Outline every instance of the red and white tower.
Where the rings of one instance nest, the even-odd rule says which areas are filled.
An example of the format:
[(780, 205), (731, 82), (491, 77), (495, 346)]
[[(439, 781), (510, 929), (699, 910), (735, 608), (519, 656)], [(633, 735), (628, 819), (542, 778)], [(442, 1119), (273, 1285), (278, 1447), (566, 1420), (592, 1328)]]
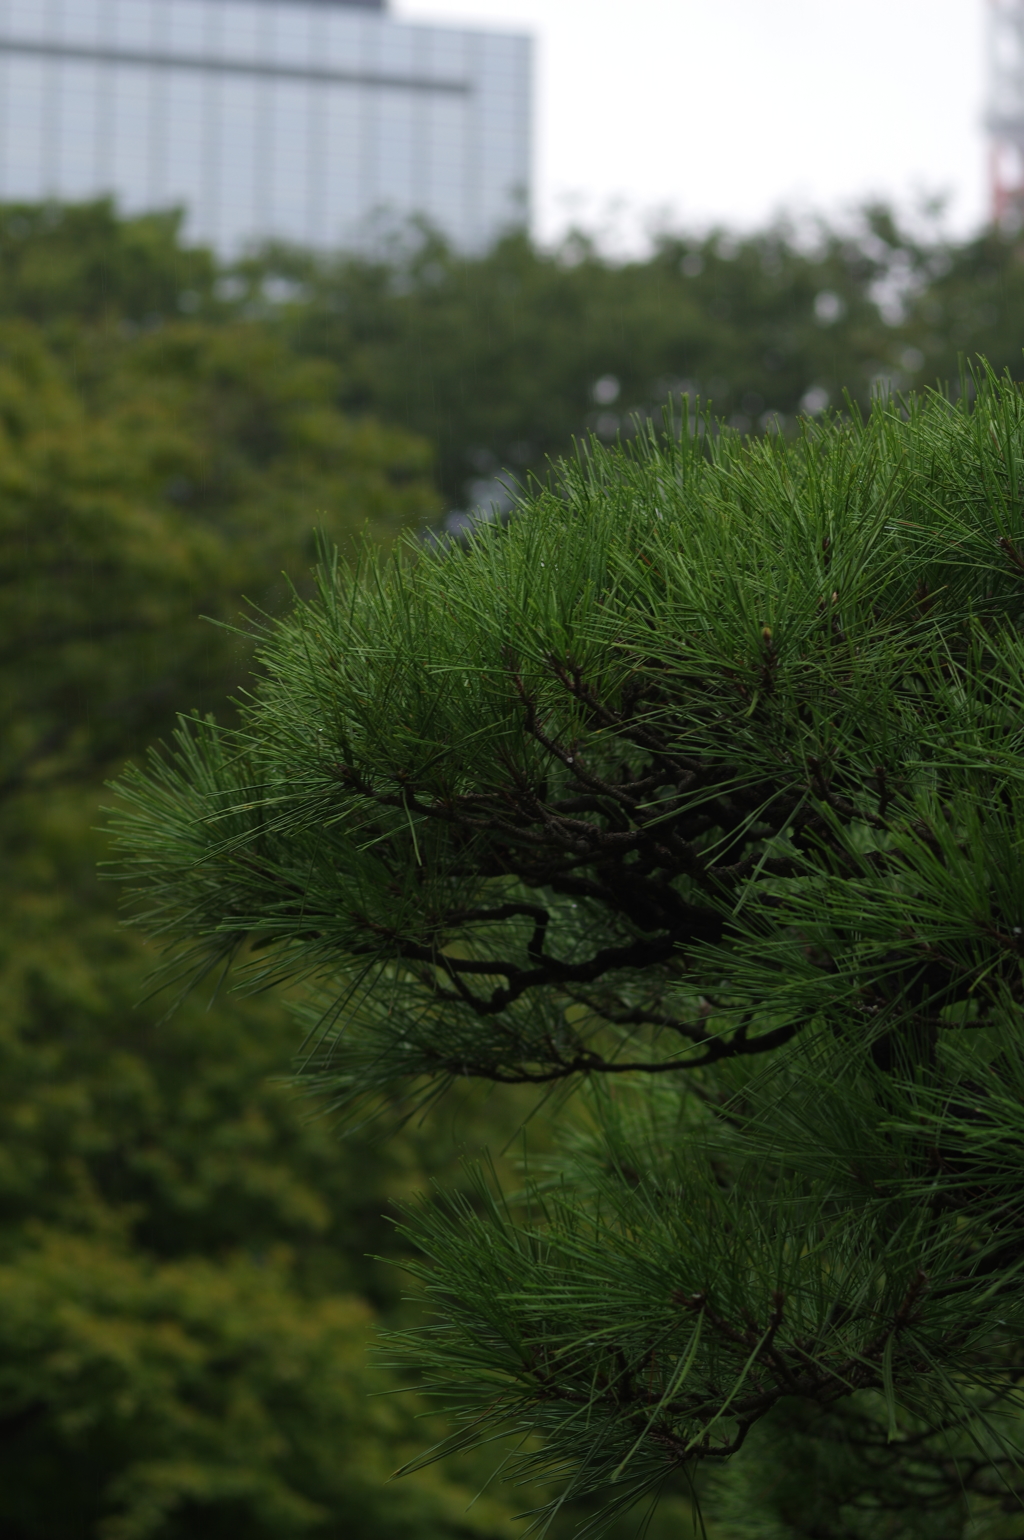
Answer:
[(1002, 226), (1018, 226), (1024, 223), (1024, 0), (988, 0), (988, 93), (985, 122), (989, 137), (991, 212), (993, 222)]

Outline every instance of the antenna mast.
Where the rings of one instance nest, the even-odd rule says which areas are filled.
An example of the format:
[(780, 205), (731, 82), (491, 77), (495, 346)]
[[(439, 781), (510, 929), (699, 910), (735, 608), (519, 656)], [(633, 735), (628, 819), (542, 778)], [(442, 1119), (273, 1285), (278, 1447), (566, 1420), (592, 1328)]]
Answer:
[(989, 159), (992, 221), (997, 225), (1018, 227), (1024, 220), (1024, 0), (989, 0), (988, 19), (988, 96), (985, 123), (989, 136)]

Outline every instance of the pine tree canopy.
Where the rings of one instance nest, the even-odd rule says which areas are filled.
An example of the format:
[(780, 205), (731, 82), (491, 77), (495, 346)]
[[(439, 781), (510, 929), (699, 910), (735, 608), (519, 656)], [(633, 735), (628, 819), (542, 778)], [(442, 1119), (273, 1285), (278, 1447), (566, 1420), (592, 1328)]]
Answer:
[(1024, 500), (1024, 402), (1016, 385), (984, 373), (953, 401), (935, 393), (805, 429), (799, 440), (749, 443), (691, 417), (613, 448), (592, 444), (503, 528), (483, 527), (465, 550), (414, 549), (348, 570), (325, 561), (316, 597), (262, 631), (262, 673), (232, 730), (196, 719), (122, 782), (118, 831), (142, 924), (172, 946), (171, 973), (184, 979), (236, 964), (244, 987), (305, 981), (307, 1035), (300, 1072), (350, 1111), (404, 1098), (419, 1106), (462, 1077), (583, 1092), (562, 1116), (563, 1148), (512, 1202), (482, 1183), (479, 1203), (440, 1200), (410, 1213), (435, 1324), (400, 1342), (456, 1416), (456, 1445), (512, 1432), (511, 1471), (601, 1497), (605, 1516), (737, 1452), (751, 1430), (805, 1408), (801, 1437), (853, 1410), (863, 1445), (928, 1489), (1017, 1504), (1015, 1387), (1024, 1367), (1024, 1220), (1019, 1177), (1024, 1118)]

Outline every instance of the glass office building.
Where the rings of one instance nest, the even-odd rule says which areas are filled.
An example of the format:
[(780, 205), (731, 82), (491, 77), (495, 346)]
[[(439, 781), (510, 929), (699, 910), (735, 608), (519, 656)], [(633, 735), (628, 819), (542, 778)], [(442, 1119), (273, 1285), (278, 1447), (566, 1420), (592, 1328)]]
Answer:
[(385, 14), (379, 0), (0, 0), (0, 201), (80, 200), (111, 192), (128, 211), (183, 205), (189, 235), (232, 253), (250, 241), (274, 237), (322, 247), (365, 242), (376, 218), (424, 214), (464, 250), (478, 249), (503, 228), (527, 221), (530, 158), (531, 46), (528, 37), (403, 23)]

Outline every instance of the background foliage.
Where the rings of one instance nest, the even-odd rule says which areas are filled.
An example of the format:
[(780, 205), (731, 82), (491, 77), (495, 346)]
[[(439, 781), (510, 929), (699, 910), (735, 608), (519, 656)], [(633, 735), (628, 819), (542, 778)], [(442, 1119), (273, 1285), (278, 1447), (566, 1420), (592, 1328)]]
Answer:
[(349, 256), (315, 260), (297, 253), (270, 250), (239, 271), (249, 305), (277, 294), (273, 309), (300, 350), (330, 357), (342, 367), (340, 400), (351, 410), (377, 412), (426, 436), (437, 447), (439, 483), (450, 503), (460, 507), (495, 496), (492, 481), (504, 471), (525, 478), (590, 430), (606, 440), (630, 429), (634, 413), (655, 415), (670, 395), (699, 395), (739, 431), (793, 431), (796, 415), (840, 405), (847, 391), (864, 406), (874, 393), (959, 379), (958, 355), (983, 352), (997, 369), (1019, 372), (1024, 338), (1024, 268), (1018, 239), (990, 231), (960, 245), (946, 242), (932, 211), (904, 224), (887, 209), (874, 206), (844, 228), (777, 226), (741, 236), (722, 229), (698, 235), (665, 231), (642, 260), (611, 262), (583, 232), (571, 233), (556, 251), (541, 251), (522, 236), (509, 236), (480, 258), (467, 261), (433, 238), (399, 241), (387, 262)]
[[(176, 215), (123, 218), (109, 204), (0, 210), (0, 1011), (0, 1265), (5, 1303), (0, 1360), (4, 1530), (17, 1540), (338, 1533), (420, 1538), (512, 1535), (508, 1515), (537, 1496), (502, 1492), (465, 1511), (482, 1478), (463, 1465), (387, 1487), (382, 1478), (426, 1441), (408, 1403), (365, 1400), (388, 1376), (368, 1368), (363, 1344), (371, 1319), (405, 1320), (393, 1272), (365, 1256), (397, 1249), (384, 1210), (435, 1174), (467, 1190), (454, 1156), (515, 1133), (521, 1106), (497, 1099), (392, 1142), (341, 1142), (273, 1077), (290, 1065), (295, 1029), (272, 1002), (199, 999), (163, 1022), (163, 1002), (139, 1005), (153, 958), (123, 932), (94, 872), (102, 778), (171, 727), (177, 710), (218, 709), (247, 675), (249, 642), (197, 619), (239, 617), (243, 594), (276, 612), (309, 571), (314, 525), (345, 547), (365, 528), (376, 539), (499, 495), (495, 478), (537, 472), (588, 429), (608, 439), (673, 393), (704, 391), (739, 429), (790, 431), (799, 410), (956, 372), (957, 353), (981, 349), (1017, 371), (1024, 332), (1024, 273), (1016, 241), (990, 232), (959, 246), (909, 233), (878, 209), (847, 231), (665, 234), (646, 259), (615, 264), (581, 234), (548, 253), (515, 236), (473, 261), (407, 231), (382, 259), (265, 251), (230, 269), (184, 241)], [(834, 1461), (806, 1454), (806, 1481), (779, 1485), (777, 1458), (800, 1433), (781, 1427), (713, 1504), (727, 1532), (857, 1537)], [(657, 1521), (672, 1534), (690, 1511), (683, 1494)], [(960, 1534), (965, 1515), (946, 1506), (948, 1534)]]

